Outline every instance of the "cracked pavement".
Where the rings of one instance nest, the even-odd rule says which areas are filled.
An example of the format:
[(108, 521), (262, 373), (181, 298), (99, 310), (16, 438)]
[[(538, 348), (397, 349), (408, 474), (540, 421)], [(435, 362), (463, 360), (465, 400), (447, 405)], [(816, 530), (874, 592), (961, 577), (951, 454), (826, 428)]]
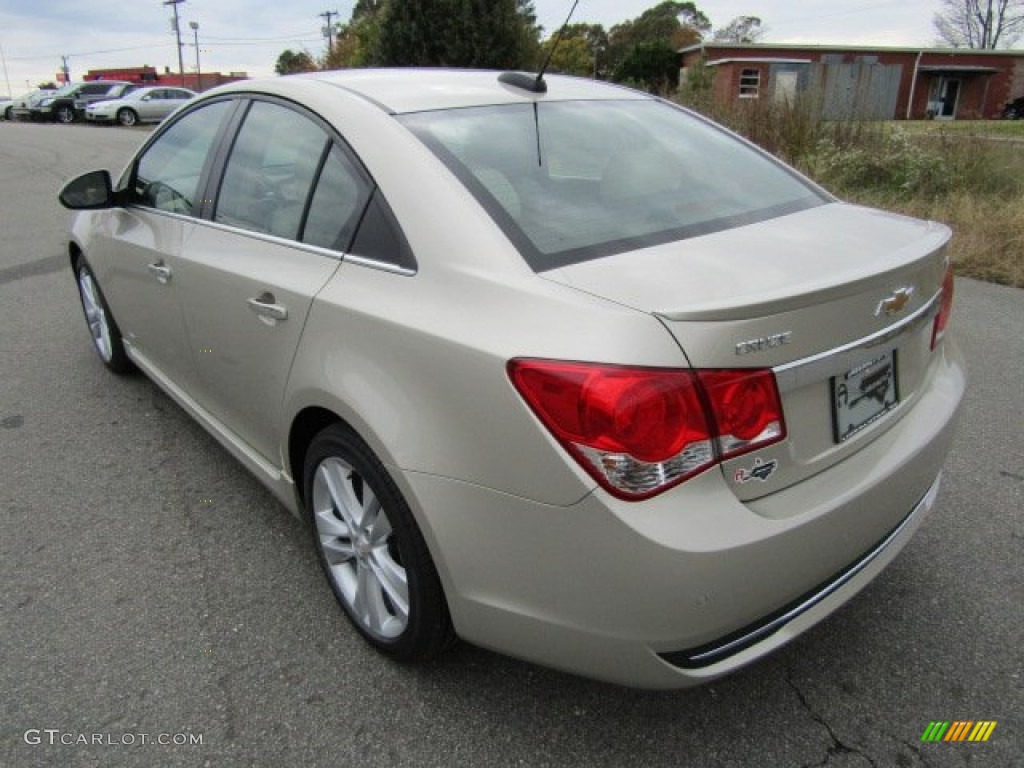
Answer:
[[(959, 280), (952, 324), (969, 360), (971, 382), (961, 426), (935, 511), (887, 571), (846, 607), (763, 662), (701, 688), (675, 692), (632, 691), (582, 680), (462, 645), (433, 665), (406, 668), (372, 653), (349, 628), (319, 572), (306, 529), (145, 378), (111, 378), (94, 357), (60, 248), (66, 216), (53, 201), (60, 179), (103, 163), (117, 171), (145, 133), (101, 128), (0, 124), (0, 176), (8, 187), (0, 217), (0, 299), (6, 327), (0, 338), (0, 553), (2, 636), (0, 766), (125, 766), (378, 766), (897, 766), (1017, 766), (1024, 751), (1022, 563), (1024, 488), (1020, 379), (1024, 364), (1024, 292)], [(28, 745), (25, 730), (50, 728), (73, 734), (202, 733), (203, 745)], [(920, 743), (921, 732), (935, 719), (997, 719), (990, 742), (982, 744)]]

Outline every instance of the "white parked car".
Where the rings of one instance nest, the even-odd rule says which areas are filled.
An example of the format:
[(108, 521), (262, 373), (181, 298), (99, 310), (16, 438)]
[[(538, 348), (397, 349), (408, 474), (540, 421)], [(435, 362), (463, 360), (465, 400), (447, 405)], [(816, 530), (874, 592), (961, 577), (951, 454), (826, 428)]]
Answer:
[(104, 170), (68, 182), (60, 201), (76, 211), (67, 248), (95, 352), (113, 372), (145, 372), (304, 520), (333, 593), (359, 633), (380, 651), (403, 660), (429, 658), (454, 637), (566, 670), (639, 687), (686, 687), (730, 672), (777, 648), (848, 601), (895, 557), (933, 506), (966, 383), (962, 357), (947, 331), (953, 294), (948, 227), (843, 203), (770, 156), (692, 112), (637, 91), (583, 79), (487, 71), (347, 70), (232, 84), (201, 95), (150, 136), (115, 184)]
[(120, 98), (104, 100), (91, 103), (85, 109), (86, 122), (109, 123), (116, 122), (124, 126), (132, 126), (138, 123), (158, 122), (164, 119), (180, 106), (195, 98), (196, 93), (183, 87), (142, 87)]

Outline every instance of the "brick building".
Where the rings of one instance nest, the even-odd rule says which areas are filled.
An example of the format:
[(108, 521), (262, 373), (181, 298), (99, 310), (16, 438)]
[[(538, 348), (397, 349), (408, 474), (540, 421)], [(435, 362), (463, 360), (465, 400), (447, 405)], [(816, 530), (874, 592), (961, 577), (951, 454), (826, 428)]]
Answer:
[(105, 80), (115, 80), (135, 82), (145, 85), (181, 86), (196, 91), (204, 91), (225, 83), (248, 79), (248, 75), (243, 72), (233, 72), (227, 75), (218, 72), (186, 73), (182, 76), (166, 67), (163, 73), (158, 72), (156, 68), (149, 66), (138, 67), (97, 69), (89, 70), (84, 77), (84, 81)]
[(716, 98), (723, 101), (767, 98), (784, 101), (803, 93), (820, 98), (825, 117), (837, 119), (974, 119), (999, 117), (1006, 102), (1024, 95), (1024, 50), (985, 51), (962, 49), (935, 49), (718, 43), (710, 42), (681, 49), (684, 83), (690, 67), (706, 67), (712, 71), (712, 88)]

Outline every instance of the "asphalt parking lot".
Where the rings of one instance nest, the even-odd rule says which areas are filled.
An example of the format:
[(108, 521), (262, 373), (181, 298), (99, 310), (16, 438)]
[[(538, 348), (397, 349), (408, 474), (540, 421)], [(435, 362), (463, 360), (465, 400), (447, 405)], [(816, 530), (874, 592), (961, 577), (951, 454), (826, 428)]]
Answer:
[[(953, 324), (970, 366), (970, 389), (937, 507), (907, 548), (880, 578), (838, 613), (772, 657), (704, 688), (664, 693), (628, 690), (579, 679), (462, 645), (431, 666), (407, 667), (386, 661), (363, 644), (349, 627), (319, 573), (307, 530), (145, 377), (115, 379), (94, 358), (62, 242), (67, 216), (54, 199), (61, 181), (96, 166), (118, 171), (146, 133), (113, 128), (0, 123), (0, 301), (5, 325), (0, 341), (0, 568), (3, 580), (0, 765), (121, 766), (227, 765), (592, 766), (1014, 766), (1024, 753), (1024, 577), (1022, 571), (1024, 484), (1024, 291), (958, 280)], [(997, 721), (986, 743), (922, 743), (923, 730), (934, 720)]]

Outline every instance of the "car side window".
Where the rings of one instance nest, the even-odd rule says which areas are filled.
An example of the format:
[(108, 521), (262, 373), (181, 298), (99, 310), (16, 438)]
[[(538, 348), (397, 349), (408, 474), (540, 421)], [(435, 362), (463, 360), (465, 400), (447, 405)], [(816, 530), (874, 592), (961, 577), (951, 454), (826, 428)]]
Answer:
[(289, 108), (269, 102), (257, 101), (252, 106), (242, 125), (228, 159), (217, 198), (214, 220), (227, 225), (289, 239), (298, 239), (300, 227), (316, 174), (328, 140), (326, 132), (310, 119)]
[(209, 150), (226, 115), (234, 102), (220, 101), (195, 110), (176, 122), (153, 142), (138, 161), (129, 202), (159, 210), (191, 215), (196, 200), (199, 183)]
[(302, 236), (303, 242), (341, 252), (348, 251), (357, 224), (370, 194), (370, 186), (356, 169), (342, 148), (334, 143), (326, 159), (315, 189)]
[(415, 271), (416, 262), (410, 246), (401, 229), (395, 216), (378, 188), (374, 192), (360, 223), (354, 240), (351, 247), (351, 254), (375, 261), (394, 265), (403, 269)]

